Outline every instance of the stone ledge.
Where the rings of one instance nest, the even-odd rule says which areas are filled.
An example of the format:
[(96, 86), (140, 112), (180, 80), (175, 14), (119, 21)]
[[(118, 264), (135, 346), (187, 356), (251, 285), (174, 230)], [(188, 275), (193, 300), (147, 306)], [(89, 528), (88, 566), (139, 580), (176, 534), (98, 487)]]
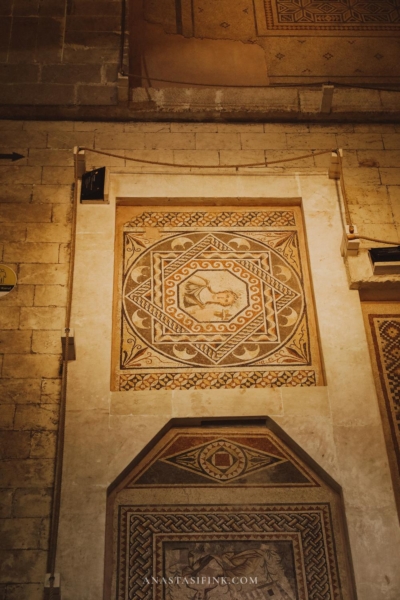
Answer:
[(331, 113), (325, 114), (319, 111), (322, 92), (316, 88), (271, 87), (262, 89), (206, 88), (199, 89), (191, 88), (135, 88), (132, 92), (132, 102), (118, 105), (60, 105), (54, 101), (52, 106), (41, 105), (37, 99), (35, 106), (27, 105), (0, 105), (0, 119), (25, 119), (108, 120), (169, 121), (208, 121), (261, 122), (278, 121), (351, 122), (400, 122), (400, 92), (362, 89), (335, 88)]

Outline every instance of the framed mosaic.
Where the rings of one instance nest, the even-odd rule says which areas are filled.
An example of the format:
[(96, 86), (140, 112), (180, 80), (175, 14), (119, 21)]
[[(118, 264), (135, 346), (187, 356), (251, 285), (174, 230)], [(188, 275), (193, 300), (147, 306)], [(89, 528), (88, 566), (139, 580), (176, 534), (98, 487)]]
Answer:
[(203, 209), (120, 207), (117, 213), (116, 288), (114, 321), (113, 390), (236, 388), (276, 386), (313, 386), (322, 384), (321, 366), (301, 212), (298, 206), (271, 208), (236, 208), (227, 206), (223, 210), (213, 207)]
[(363, 303), (363, 309), (372, 364), (379, 402), (382, 420), (398, 511), (400, 515), (400, 305), (388, 302)]
[(348, 557), (340, 493), (291, 449), (268, 427), (232, 427), (223, 428), (173, 427), (143, 456), (135, 462), (109, 496), (107, 562), (113, 565), (113, 572), (108, 571), (106, 600), (216, 600), (222, 597), (231, 600), (347, 600), (355, 598)]

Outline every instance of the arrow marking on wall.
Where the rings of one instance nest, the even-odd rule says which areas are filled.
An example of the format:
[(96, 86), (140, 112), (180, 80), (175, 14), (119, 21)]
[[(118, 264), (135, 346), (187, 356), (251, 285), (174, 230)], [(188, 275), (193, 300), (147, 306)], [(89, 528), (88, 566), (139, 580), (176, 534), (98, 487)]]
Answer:
[(21, 159), (25, 157), (24, 156), (15, 152), (11, 152), (13, 153), (4, 154), (0, 154), (0, 159), (5, 160), (10, 160), (13, 162)]

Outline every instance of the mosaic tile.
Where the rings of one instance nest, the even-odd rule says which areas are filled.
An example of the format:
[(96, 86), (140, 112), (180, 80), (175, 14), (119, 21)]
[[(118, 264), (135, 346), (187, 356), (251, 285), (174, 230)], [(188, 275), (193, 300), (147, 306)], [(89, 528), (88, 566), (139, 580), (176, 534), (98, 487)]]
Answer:
[[(112, 536), (107, 547), (112, 549), (113, 576), (106, 596), (108, 600), (221, 600), (315, 600), (354, 600), (343, 521), (341, 494), (268, 427), (214, 427), (211, 432), (207, 427), (173, 427), (131, 466), (130, 470), (109, 497), (109, 531)], [(282, 470), (271, 477), (271, 470), (281, 468), (284, 464), (292, 466), (292, 470)]]
[(319, 0), (264, 0), (267, 20), (268, 29), (275, 30), (307, 30), (311, 29), (318, 30), (339, 30), (344, 31), (363, 30), (397, 30), (400, 26), (400, 5), (399, 0), (374, 0), (367, 2), (360, 0), (337, 0), (333, 1)]
[[(381, 402), (381, 410), (385, 427), (389, 453), (392, 457), (392, 473), (398, 492), (400, 491), (400, 314), (369, 314), (368, 317), (373, 346), (373, 356), (376, 362), (377, 385)], [(400, 505), (400, 496), (398, 500)]]
[(298, 209), (287, 210), (165, 211), (148, 211), (135, 214), (121, 229), (120, 293), (116, 318), (121, 332), (115, 389), (196, 389), (230, 387), (259, 387), (289, 385), (317, 385), (319, 376), (319, 361), (312, 304), (301, 226), (301, 216)]

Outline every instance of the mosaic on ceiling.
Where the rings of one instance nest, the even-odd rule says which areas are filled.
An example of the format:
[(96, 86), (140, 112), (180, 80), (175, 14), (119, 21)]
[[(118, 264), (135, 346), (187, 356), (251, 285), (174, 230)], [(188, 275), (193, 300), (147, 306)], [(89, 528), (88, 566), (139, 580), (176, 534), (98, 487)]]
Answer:
[[(115, 567), (109, 598), (117, 600), (211, 600), (297, 600), (351, 600), (352, 596), (345, 541), (340, 518), (342, 508), (339, 494), (333, 490), (272, 432), (265, 427), (254, 429), (228, 427), (211, 431), (198, 428), (172, 429), (133, 469), (109, 500), (112, 504), (113, 563)], [(230, 491), (235, 486), (235, 495)]]
[(312, 29), (325, 30), (338, 29), (344, 31), (368, 29), (375, 30), (388, 30), (400, 28), (400, 0), (372, 0), (367, 2), (362, 0), (264, 0), (266, 12), (268, 29)]
[(115, 386), (121, 390), (223, 388), (281, 386), (312, 386), (320, 383), (320, 368), (309, 282), (307, 273), (300, 210), (295, 208), (280, 210), (252, 210), (148, 212), (138, 212), (121, 228), (122, 255), (120, 293), (117, 304), (120, 333), (119, 353)]

